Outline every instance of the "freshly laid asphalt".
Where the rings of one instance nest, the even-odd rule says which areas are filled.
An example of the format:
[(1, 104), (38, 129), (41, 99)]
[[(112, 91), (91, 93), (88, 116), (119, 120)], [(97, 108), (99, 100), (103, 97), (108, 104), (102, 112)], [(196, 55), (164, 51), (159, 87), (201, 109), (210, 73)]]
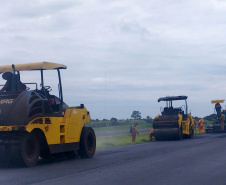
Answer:
[(8, 167), (0, 167), (0, 185), (24, 185), (28, 184), (43, 185), (60, 185), (64, 184), (89, 185), (139, 185), (143, 184), (164, 185), (201, 185), (222, 185), (226, 184), (226, 134), (204, 134), (196, 136), (192, 139), (186, 139), (179, 141), (161, 141), (113, 148), (98, 150), (93, 158), (89, 159), (76, 159), (72, 160), (64, 159), (60, 159), (52, 161), (40, 160), (37, 166), (30, 168)]

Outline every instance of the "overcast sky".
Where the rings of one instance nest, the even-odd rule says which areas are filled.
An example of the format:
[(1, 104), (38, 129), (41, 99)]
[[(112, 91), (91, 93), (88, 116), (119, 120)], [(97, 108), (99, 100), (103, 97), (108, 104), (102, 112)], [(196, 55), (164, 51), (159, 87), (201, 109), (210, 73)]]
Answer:
[[(226, 99), (226, 1), (219, 0), (104, 0), (21, 0), (0, 0), (0, 65), (44, 61), (60, 63), (68, 66), (67, 70), (62, 71), (64, 98), (65, 102), (71, 106), (78, 105), (83, 102), (90, 112), (93, 119), (113, 118), (126, 119), (130, 117), (133, 110), (140, 110), (142, 118), (148, 116), (153, 117), (160, 113), (160, 107), (166, 104), (157, 102), (157, 98), (169, 95), (188, 95), (188, 107), (193, 116), (203, 117), (214, 112), (214, 105), (210, 104), (211, 99)], [(26, 75), (21, 77), (25, 83), (30, 78)], [(47, 79), (52, 77), (52, 73), (45, 73)], [(49, 86), (55, 81), (51, 80)]]

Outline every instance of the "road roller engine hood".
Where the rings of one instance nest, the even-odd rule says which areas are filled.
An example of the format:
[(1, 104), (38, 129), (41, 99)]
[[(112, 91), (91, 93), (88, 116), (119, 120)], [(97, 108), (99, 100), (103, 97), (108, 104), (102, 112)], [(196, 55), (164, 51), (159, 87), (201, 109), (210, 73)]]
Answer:
[[(0, 96), (0, 126), (19, 125), (25, 125), (29, 123), (29, 121), (36, 117), (41, 116), (47, 116), (53, 113), (52, 112), (51, 106), (48, 99), (40, 93), (36, 91), (22, 91), (24, 92), (11, 94), (9, 93), (2, 93)], [(61, 111), (60, 109), (56, 115), (61, 116), (63, 113), (63, 109), (67, 107), (69, 107), (64, 103)]]

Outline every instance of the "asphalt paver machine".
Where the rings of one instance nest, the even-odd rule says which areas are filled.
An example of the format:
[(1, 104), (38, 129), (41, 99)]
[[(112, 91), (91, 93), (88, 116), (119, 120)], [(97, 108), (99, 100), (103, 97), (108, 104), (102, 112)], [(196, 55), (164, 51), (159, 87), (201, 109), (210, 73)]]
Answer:
[(216, 117), (213, 124), (207, 126), (205, 131), (207, 132), (205, 133), (222, 133), (226, 132), (226, 123), (224, 120), (224, 130), (221, 130), (221, 114), (224, 114), (226, 118), (226, 110), (222, 109), (221, 103), (224, 103), (225, 100), (224, 99), (220, 99), (218, 100), (211, 100), (211, 103), (214, 104), (214, 108), (216, 112)]

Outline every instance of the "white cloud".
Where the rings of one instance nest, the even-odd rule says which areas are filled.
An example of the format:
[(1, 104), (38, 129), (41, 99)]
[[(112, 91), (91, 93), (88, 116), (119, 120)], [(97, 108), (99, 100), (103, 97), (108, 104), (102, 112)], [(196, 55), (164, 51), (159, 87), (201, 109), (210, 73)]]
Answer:
[(99, 83), (103, 84), (105, 81), (105, 79), (100, 77), (98, 77), (91, 80), (95, 83)]
[[(148, 115), (153, 116), (159, 112), (160, 105), (156, 102), (160, 96), (184, 94), (189, 96), (190, 107), (194, 115), (203, 116), (213, 113), (213, 108), (210, 103), (210, 99), (225, 98), (224, 80), (226, 76), (224, 72), (226, 55), (225, 57), (226, 40), (225, 36), (226, 26), (226, 8), (224, 1), (216, 0), (185, 1), (167, 0), (143, 0), (139, 1), (133, 0), (116, 1), (94, 0), (77, 1), (69, 0), (64, 1), (56, 0), (17, 1), (2, 1), (0, 8), (0, 37), (1, 41), (0, 64), (32, 62), (39, 61), (47, 61), (63, 63), (67, 65), (68, 69), (62, 72), (65, 101), (70, 102), (70, 105), (85, 103), (94, 118), (104, 119), (106, 113), (107, 118), (115, 117), (120, 118), (129, 118), (133, 109), (139, 108), (143, 117)], [(104, 110), (106, 104), (107, 110)]]

